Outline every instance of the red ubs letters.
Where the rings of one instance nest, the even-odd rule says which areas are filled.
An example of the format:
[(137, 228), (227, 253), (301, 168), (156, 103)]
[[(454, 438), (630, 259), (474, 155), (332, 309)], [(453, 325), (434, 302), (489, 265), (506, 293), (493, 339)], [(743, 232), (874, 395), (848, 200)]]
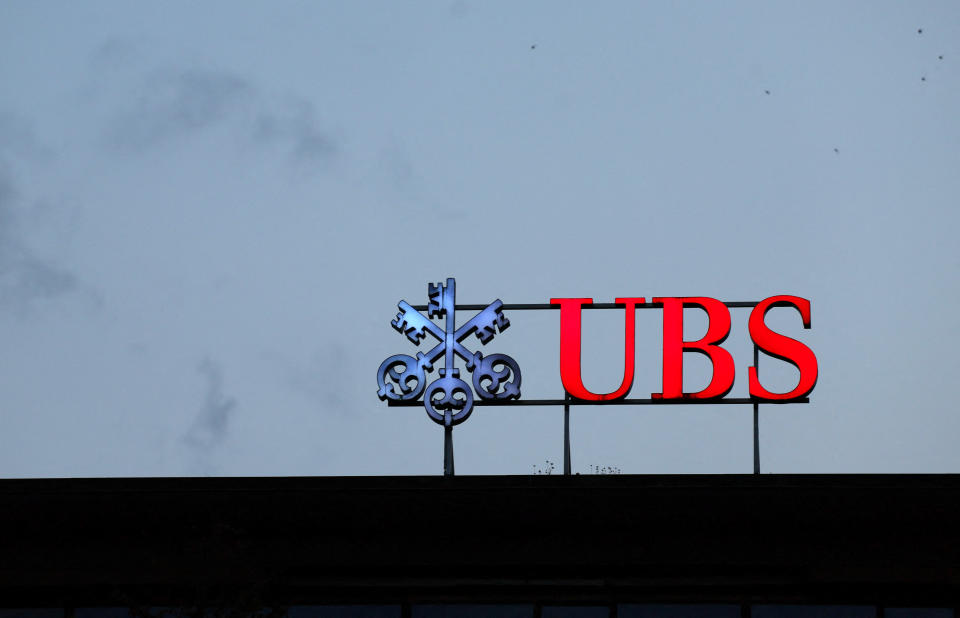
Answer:
[[(734, 360), (728, 351), (721, 347), (729, 333), (731, 321), (728, 307), (719, 300), (703, 297), (654, 297), (651, 302), (663, 306), (663, 392), (651, 394), (654, 399), (715, 399), (724, 397), (733, 387), (735, 372)], [(773, 393), (764, 388), (758, 379), (756, 367), (749, 367), (749, 395), (762, 400), (787, 400), (806, 397), (816, 385), (818, 369), (816, 357), (806, 345), (769, 329), (764, 322), (765, 314), (773, 307), (794, 307), (800, 314), (804, 328), (810, 329), (810, 302), (797, 296), (780, 295), (765, 299), (754, 307), (749, 318), (748, 327), (752, 341), (764, 352), (793, 364), (800, 372), (798, 385), (787, 393)], [(592, 393), (583, 384), (580, 371), (581, 349), (581, 310), (583, 305), (593, 303), (591, 298), (554, 298), (549, 301), (560, 306), (561, 337), (560, 354), (560, 369), (563, 386), (572, 397), (590, 401), (607, 401), (626, 397), (632, 386), (634, 374), (636, 305), (645, 303), (644, 298), (616, 298), (616, 303), (625, 304), (624, 376), (618, 389), (609, 393)], [(707, 387), (696, 393), (683, 393), (683, 355), (685, 351), (701, 353), (709, 357), (713, 366), (713, 375)], [(683, 341), (683, 307), (696, 307), (706, 311), (708, 318), (708, 330), (704, 337), (696, 341)]]

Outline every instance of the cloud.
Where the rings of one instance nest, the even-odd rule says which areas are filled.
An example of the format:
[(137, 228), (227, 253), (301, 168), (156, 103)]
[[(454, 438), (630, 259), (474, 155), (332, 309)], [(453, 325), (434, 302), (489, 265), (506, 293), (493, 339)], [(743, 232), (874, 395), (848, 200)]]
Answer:
[(147, 71), (136, 76), (134, 89), (122, 91), (122, 109), (109, 120), (105, 133), (107, 144), (123, 153), (144, 152), (197, 135), (220, 124), (229, 123), (254, 144), (286, 151), (291, 160), (297, 163), (317, 163), (326, 161), (339, 151), (335, 139), (319, 127), (315, 105), (302, 98), (280, 104), (250, 80), (229, 71), (206, 69), (166, 70)]
[(60, 297), (78, 289), (78, 279), (71, 271), (40, 255), (29, 247), (26, 236), (18, 222), (18, 210), (22, 208), (22, 200), (11, 169), (4, 160), (5, 151), (12, 150), (11, 143), (6, 143), (7, 148), (0, 144), (0, 310), (13, 310), (19, 313), (29, 312), (37, 303)]
[(18, 197), (11, 174), (4, 164), (0, 160), (0, 236), (11, 231), (14, 224), (13, 204)]
[(346, 346), (338, 341), (331, 340), (314, 352), (307, 361), (295, 361), (285, 357), (274, 357), (273, 360), (278, 364), (285, 383), (296, 392), (313, 403), (321, 413), (346, 414), (350, 407), (342, 394), (353, 375), (351, 356)]
[(222, 384), (222, 371), (220, 365), (207, 357), (198, 365), (198, 371), (205, 382), (205, 391), (202, 405), (192, 425), (184, 436), (184, 442), (200, 454), (204, 455), (223, 442), (228, 432), (230, 418), (237, 405), (236, 400), (224, 394)]
[(50, 153), (39, 144), (29, 123), (24, 118), (0, 110), (0, 156), (14, 156), (34, 159), (43, 157)]
[(283, 144), (293, 159), (303, 162), (318, 161), (334, 155), (337, 150), (336, 144), (330, 136), (320, 131), (317, 125), (315, 106), (308, 101), (300, 101), (288, 104), (279, 110), (261, 109), (255, 121), (253, 134), (256, 141), (263, 145)]
[(128, 38), (116, 37), (105, 39), (94, 51), (91, 58), (92, 64), (98, 69), (119, 69), (135, 60), (139, 57), (139, 48), (135, 41)]
[(21, 253), (8, 259), (0, 248), (0, 306), (13, 306), (22, 309), (36, 301), (53, 299), (75, 290), (78, 286), (77, 278), (69, 271), (53, 264), (43, 261), (32, 255)]
[(201, 131), (222, 120), (237, 110), (242, 103), (252, 97), (254, 90), (250, 84), (236, 75), (220, 71), (192, 69), (181, 71), (153, 71), (143, 77), (128, 108), (115, 118), (108, 129), (108, 139), (111, 144), (123, 150), (142, 151), (181, 137)]

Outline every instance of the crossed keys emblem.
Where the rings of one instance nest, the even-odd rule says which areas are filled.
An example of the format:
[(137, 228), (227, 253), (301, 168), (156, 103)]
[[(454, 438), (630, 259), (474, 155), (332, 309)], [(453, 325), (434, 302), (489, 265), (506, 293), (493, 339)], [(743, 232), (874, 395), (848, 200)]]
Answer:
[[(398, 302), (399, 314), (390, 324), (418, 347), (428, 334), (440, 342), (427, 352), (418, 351), (416, 357), (400, 354), (388, 357), (380, 366), (377, 375), (379, 400), (412, 401), (424, 394), (424, 407), (432, 420), (447, 427), (459, 424), (468, 418), (473, 409), (474, 393), (482, 400), (506, 400), (520, 398), (521, 373), (515, 359), (503, 354), (484, 355), (481, 351), (471, 352), (462, 342), (473, 333), (483, 345), (489, 343), (497, 332), (503, 332), (510, 324), (502, 311), (502, 302), (498, 299), (491, 303), (460, 327), (455, 324), (456, 279), (448, 278), (445, 285), (429, 283), (427, 315), (422, 314), (405, 301)], [(454, 365), (458, 356), (466, 363), (466, 370), (472, 373), (473, 390), (460, 376), (460, 370)], [(439, 369), (439, 377), (427, 386), (426, 374), (433, 371), (435, 361), (444, 356), (444, 366)], [(441, 329), (431, 318), (445, 318), (445, 329)]]

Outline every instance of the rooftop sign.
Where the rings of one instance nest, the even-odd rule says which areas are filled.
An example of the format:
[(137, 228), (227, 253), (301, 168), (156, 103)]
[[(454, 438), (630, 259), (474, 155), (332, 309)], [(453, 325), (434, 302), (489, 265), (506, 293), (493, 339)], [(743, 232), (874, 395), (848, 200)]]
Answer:
[[(642, 297), (617, 298), (614, 303), (594, 303), (591, 298), (552, 298), (548, 304), (505, 304), (498, 299), (487, 305), (456, 305), (456, 283), (452, 277), (444, 284), (428, 284), (428, 305), (415, 307), (402, 300), (392, 326), (419, 347), (425, 340), (435, 343), (427, 352), (418, 351), (415, 357), (401, 353), (387, 358), (377, 371), (378, 396), (392, 405), (420, 405), (420, 398), (429, 418), (445, 427), (445, 474), (453, 474), (452, 427), (467, 419), (476, 405), (563, 405), (566, 413), (565, 452), (565, 472), (569, 474), (569, 439), (568, 422), (570, 405), (749, 404), (754, 406), (754, 453), (755, 473), (759, 471), (757, 407), (760, 403), (807, 403), (818, 377), (817, 359), (808, 346), (770, 329), (765, 322), (766, 312), (775, 307), (796, 308), (805, 330), (811, 328), (810, 301), (796, 296), (777, 295), (758, 302), (723, 302), (709, 297), (653, 297), (649, 303)], [(559, 370), (565, 396), (561, 399), (521, 399), (521, 369), (515, 360), (506, 354), (472, 351), (464, 342), (472, 333), (484, 346), (510, 326), (505, 310), (560, 310), (560, 341)], [(581, 314), (584, 309), (623, 309), (625, 318), (624, 371), (619, 388), (609, 393), (594, 393), (584, 386), (581, 376)], [(633, 385), (635, 350), (635, 315), (637, 309), (662, 309), (663, 318), (663, 370), (661, 391), (641, 399), (627, 398)], [(748, 328), (754, 347), (754, 363), (748, 368), (749, 398), (727, 398), (734, 384), (735, 364), (732, 356), (722, 345), (730, 333), (730, 307), (751, 308)], [(790, 363), (800, 371), (797, 386), (786, 392), (772, 392), (762, 385), (757, 371), (759, 351)], [(691, 393), (683, 391), (683, 352), (694, 352), (706, 355), (712, 363), (712, 378), (704, 389)], [(696, 342), (683, 339), (683, 308), (700, 308), (708, 317), (708, 332)], [(456, 310), (477, 312), (460, 327), (456, 327)], [(472, 389), (456, 365), (458, 356), (472, 377)], [(444, 360), (435, 380), (427, 381), (442, 356)], [(443, 329), (433, 319), (446, 321)]]

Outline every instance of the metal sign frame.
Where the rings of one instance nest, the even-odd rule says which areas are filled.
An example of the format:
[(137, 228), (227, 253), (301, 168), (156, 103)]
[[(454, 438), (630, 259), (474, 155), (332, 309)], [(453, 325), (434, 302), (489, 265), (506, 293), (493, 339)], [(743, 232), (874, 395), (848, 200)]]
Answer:
[[(502, 303), (499, 299), (489, 304), (456, 304), (455, 299), (455, 280), (449, 277), (446, 284), (428, 284), (429, 304), (410, 305), (403, 300), (398, 303), (399, 313), (391, 325), (418, 346), (428, 333), (441, 343), (426, 353), (418, 352), (416, 358), (406, 355), (393, 355), (382, 363), (378, 372), (378, 396), (392, 407), (424, 406), (430, 418), (445, 428), (444, 453), (444, 475), (454, 475), (452, 428), (469, 417), (474, 406), (562, 406), (564, 410), (564, 475), (572, 475), (569, 419), (571, 406), (626, 405), (753, 405), (753, 448), (754, 474), (760, 474), (759, 431), (759, 408), (761, 404), (777, 405), (810, 403), (809, 396), (786, 399), (766, 399), (758, 397), (666, 398), (662, 397), (591, 400), (578, 399), (565, 392), (563, 398), (520, 399), (521, 374), (519, 366), (510, 356), (469, 351), (461, 342), (473, 333), (484, 345), (510, 326), (504, 311), (522, 311), (561, 310), (558, 303)], [(473, 384), (479, 397), (475, 397), (455, 366), (457, 355), (466, 362), (466, 367), (473, 375)], [(627, 302), (584, 303), (579, 308), (590, 310), (626, 309)], [(427, 386), (425, 377), (442, 354), (445, 361), (438, 378)], [(459, 329), (455, 324), (455, 311), (479, 311)], [(721, 302), (728, 308), (756, 308), (761, 302), (747, 301)], [(631, 302), (634, 309), (662, 309), (664, 302)], [(760, 346), (753, 344), (753, 367), (759, 372)], [(431, 318), (446, 318), (446, 327), (443, 331)]]

